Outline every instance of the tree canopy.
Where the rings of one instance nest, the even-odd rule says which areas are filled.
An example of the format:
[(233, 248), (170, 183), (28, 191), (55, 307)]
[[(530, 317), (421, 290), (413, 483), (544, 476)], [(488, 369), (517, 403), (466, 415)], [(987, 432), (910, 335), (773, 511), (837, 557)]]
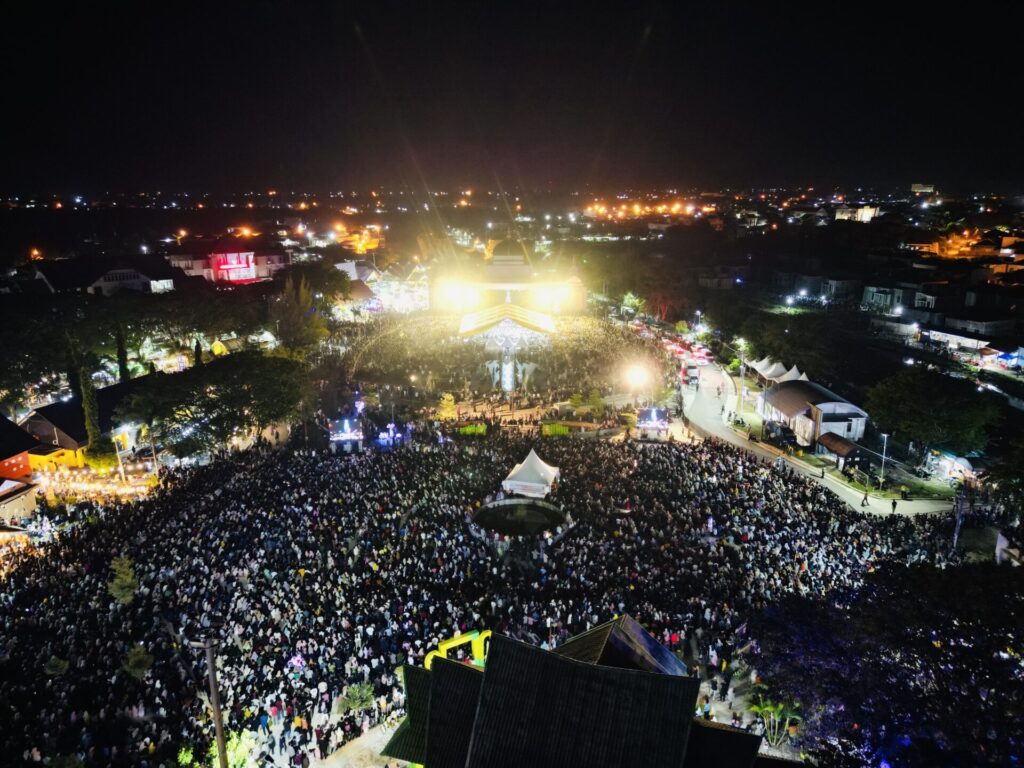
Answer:
[(874, 421), (885, 430), (897, 433), (923, 446), (942, 447), (961, 454), (986, 446), (989, 431), (999, 418), (1000, 410), (998, 395), (979, 391), (973, 381), (956, 378), (915, 366), (884, 379), (868, 389), (865, 406)]

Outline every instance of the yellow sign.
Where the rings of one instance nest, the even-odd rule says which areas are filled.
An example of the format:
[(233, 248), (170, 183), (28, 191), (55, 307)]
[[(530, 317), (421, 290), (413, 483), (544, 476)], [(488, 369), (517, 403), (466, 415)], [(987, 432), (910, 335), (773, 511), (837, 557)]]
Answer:
[(449, 651), (462, 645), (471, 644), (472, 663), (477, 666), (483, 666), (486, 657), (487, 645), (492, 633), (490, 629), (482, 632), (474, 631), (440, 642), (437, 649), (427, 654), (424, 660), (424, 667), (429, 670), (435, 657), (448, 658)]

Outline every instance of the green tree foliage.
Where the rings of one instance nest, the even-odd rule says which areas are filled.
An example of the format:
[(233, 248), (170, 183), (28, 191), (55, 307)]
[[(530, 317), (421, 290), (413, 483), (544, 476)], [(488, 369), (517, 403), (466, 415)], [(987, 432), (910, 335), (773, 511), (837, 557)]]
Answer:
[(646, 299), (631, 292), (628, 292), (623, 295), (621, 303), (622, 308), (635, 314), (639, 314), (643, 312), (646, 306)]
[(437, 418), (445, 421), (455, 419), (457, 415), (457, 411), (455, 399), (452, 393), (445, 392), (440, 398), (437, 409)]
[(342, 709), (343, 713), (356, 712), (362, 711), (370, 708), (374, 704), (373, 688), (371, 684), (367, 683), (357, 683), (348, 686), (342, 699)]
[(605, 404), (600, 394), (596, 389), (592, 389), (589, 393), (587, 401), (587, 404), (593, 414), (598, 418), (603, 418), (605, 411)]
[(89, 373), (85, 368), (80, 368), (79, 373), (79, 381), (88, 442), (86, 452), (90, 466), (106, 468), (116, 461), (114, 444), (110, 438), (102, 433), (97, 395)]
[(296, 282), (290, 275), (285, 281), (281, 295), (273, 299), (270, 308), (271, 324), (283, 348), (288, 354), (297, 358), (303, 358), (317, 346), (328, 334), (324, 312), (314, 304), (313, 293), (307, 281), (302, 277)]
[[(258, 746), (255, 736), (252, 731), (233, 731), (224, 738), (224, 750), (227, 754), (227, 768), (249, 768), (255, 759)], [(219, 766), (217, 754), (217, 742), (215, 741), (210, 745), (210, 749), (207, 755), (207, 765)]]
[(178, 374), (157, 376), (137, 393), (143, 401), (146, 415), (152, 419), (155, 437), (176, 456), (183, 457), (224, 448), (234, 437), (243, 437), (272, 424), (292, 419), (299, 413), (305, 399), (311, 397), (303, 366), (293, 359), (263, 355), (256, 351), (246, 351), (226, 356)]
[(145, 678), (146, 673), (153, 664), (154, 658), (141, 644), (135, 644), (129, 651), (122, 666), (123, 670), (140, 682)]
[(773, 747), (781, 746), (787, 735), (788, 726), (801, 720), (796, 711), (800, 705), (787, 706), (784, 702), (773, 702), (758, 695), (756, 702), (750, 705), (750, 711), (763, 719), (765, 726), (765, 739)]
[(336, 268), (333, 263), (327, 260), (317, 260), (293, 264), (287, 271), (286, 280), (290, 278), (294, 281), (300, 282), (305, 281), (313, 292), (316, 299), (316, 294), (321, 294), (323, 306), (327, 306), (340, 299), (350, 296), (351, 285), (348, 273)]
[(133, 561), (127, 556), (120, 556), (113, 559), (110, 565), (115, 577), (108, 583), (108, 592), (121, 604), (128, 605), (132, 602), (139, 587), (139, 583), (135, 574)]
[(49, 677), (59, 677), (65, 674), (69, 668), (69, 661), (52, 655), (45, 664), (43, 668), (44, 673)]
[(675, 323), (674, 327), (677, 334), (685, 334), (689, 333), (690, 329), (689, 324), (684, 320), (680, 320)]
[(582, 407), (584, 400), (582, 393), (578, 392), (575, 392), (570, 395), (569, 402), (570, 405), (574, 410)]
[(980, 392), (971, 380), (952, 378), (941, 373), (914, 366), (884, 379), (868, 389), (865, 406), (873, 421), (884, 430), (897, 433), (921, 446), (942, 447), (961, 454), (985, 447), (989, 431), (1000, 416), (1000, 397), (990, 392)]

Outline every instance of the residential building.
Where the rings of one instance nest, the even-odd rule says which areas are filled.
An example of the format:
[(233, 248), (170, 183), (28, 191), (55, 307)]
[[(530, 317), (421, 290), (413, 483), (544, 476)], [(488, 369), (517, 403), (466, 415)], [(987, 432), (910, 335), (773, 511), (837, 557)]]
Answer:
[(130, 290), (146, 293), (161, 293), (174, 290), (176, 280), (181, 281), (186, 275), (157, 256), (137, 256), (133, 257), (105, 257), (33, 262), (35, 275), (52, 294), (69, 293), (85, 293), (109, 296), (121, 290)]

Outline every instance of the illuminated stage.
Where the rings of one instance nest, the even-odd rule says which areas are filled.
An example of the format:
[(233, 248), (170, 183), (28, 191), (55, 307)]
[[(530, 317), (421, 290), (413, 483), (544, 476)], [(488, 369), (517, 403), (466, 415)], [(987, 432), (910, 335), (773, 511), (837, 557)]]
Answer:
[(585, 292), (578, 278), (535, 270), (522, 243), (515, 240), (504, 240), (495, 245), (488, 261), (457, 274), (440, 274), (431, 287), (431, 306), (435, 311), (455, 312), (461, 315), (459, 335), (466, 338), (479, 337), (501, 358), (488, 364), (494, 380), (507, 395), (521, 386), (530, 373), (525, 364), (517, 361), (517, 354), (531, 346), (544, 344), (555, 331), (555, 315), (579, 311), (585, 303)]

